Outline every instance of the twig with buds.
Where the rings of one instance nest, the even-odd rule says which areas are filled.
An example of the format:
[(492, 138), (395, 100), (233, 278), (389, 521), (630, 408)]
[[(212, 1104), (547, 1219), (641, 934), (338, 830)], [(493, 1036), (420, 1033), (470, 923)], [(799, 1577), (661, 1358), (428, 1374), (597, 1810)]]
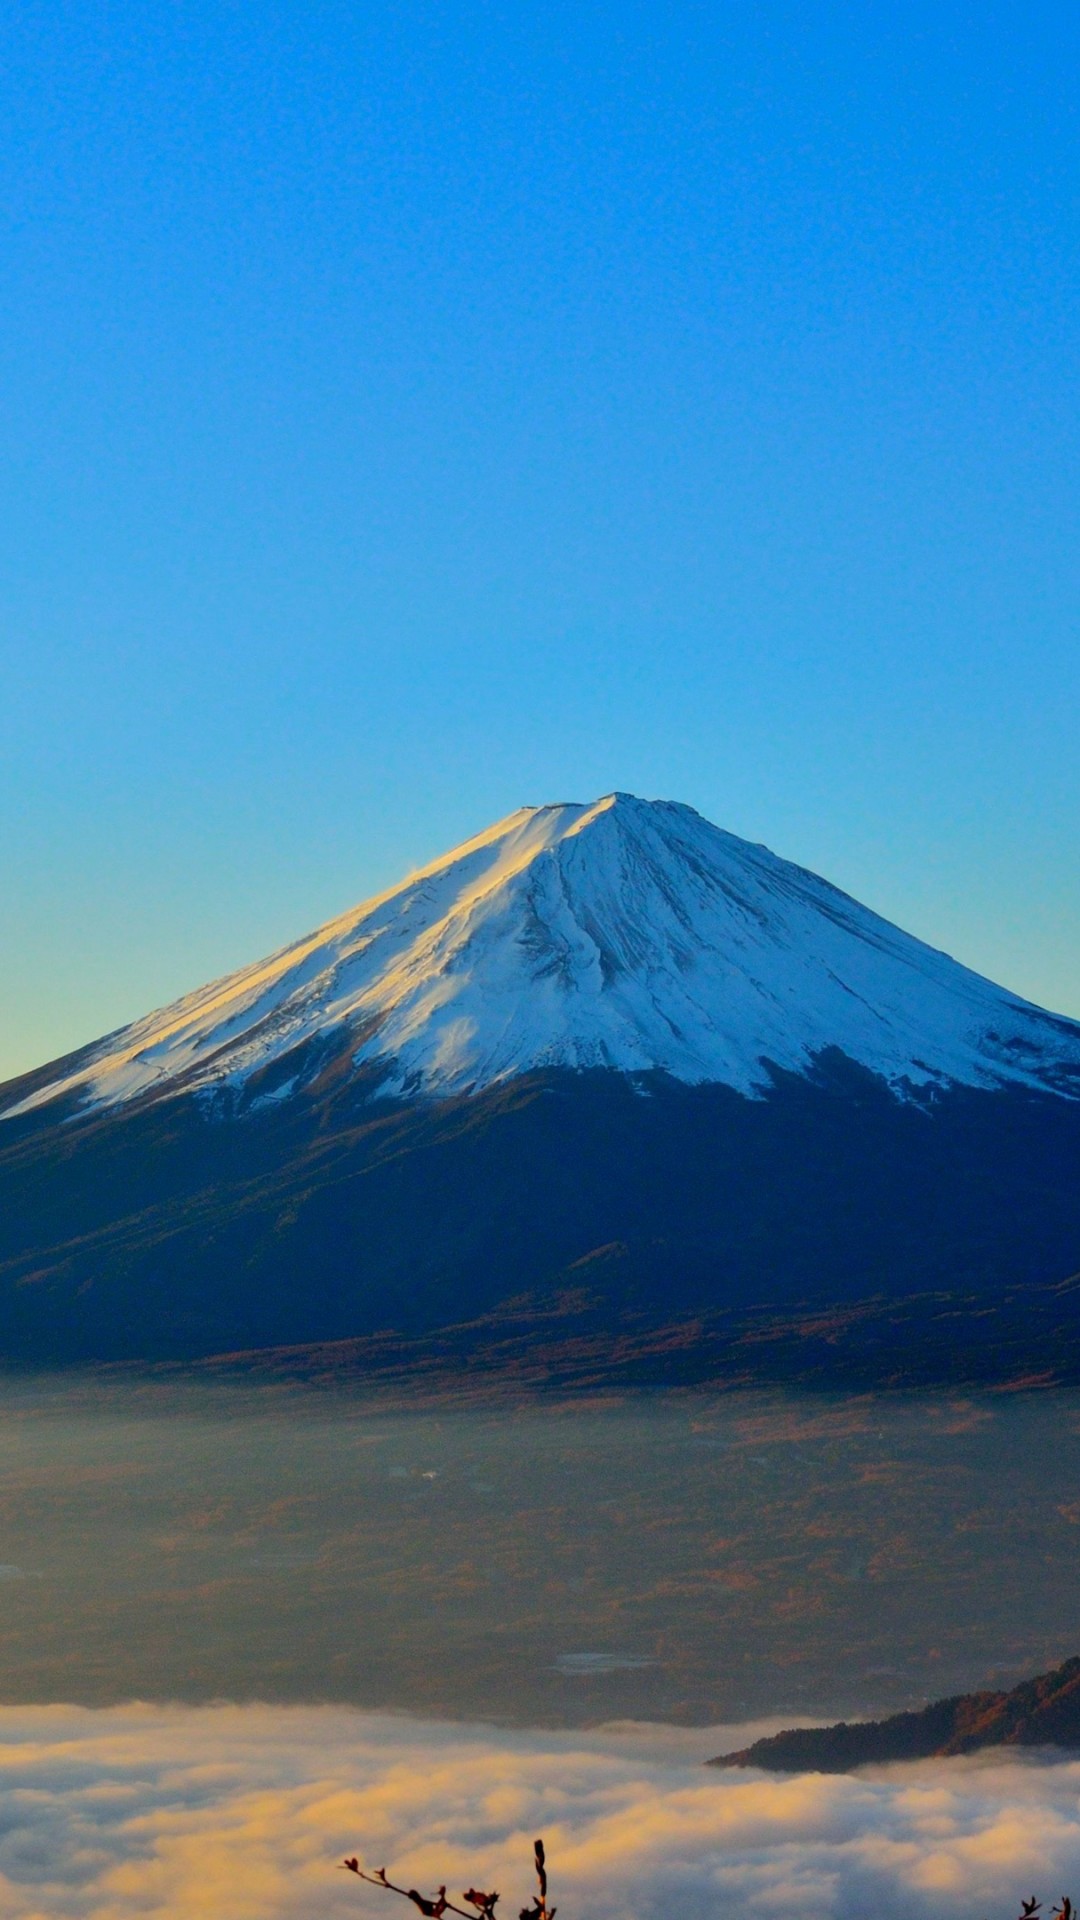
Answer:
[[(433, 1899), (422, 1895), (417, 1889), (402, 1887), (390, 1881), (385, 1868), (381, 1867), (369, 1872), (362, 1867), (356, 1856), (344, 1859), (340, 1866), (367, 1883), (399, 1895), (410, 1901), (427, 1920), (442, 1920), (445, 1914), (452, 1913), (464, 1920), (496, 1920), (495, 1908), (500, 1896), (497, 1891), (486, 1892), (473, 1888), (464, 1891), (461, 1897), (473, 1911), (468, 1912), (448, 1899), (445, 1885), (440, 1886)], [(547, 1878), (544, 1843), (538, 1838), (534, 1844), (534, 1857), (538, 1886), (538, 1892), (534, 1905), (521, 1910), (520, 1920), (554, 1920), (556, 1908), (547, 1904)]]
[(547, 1876), (544, 1844), (541, 1838), (534, 1842), (534, 1853), (535, 1867), (538, 1883), (538, 1893), (534, 1905), (521, 1910), (519, 1920), (554, 1920), (556, 1908), (547, 1906)]
[[(475, 1915), (466, 1913), (447, 1899), (445, 1885), (441, 1886), (433, 1899), (427, 1898), (416, 1889), (400, 1887), (388, 1879), (385, 1868), (376, 1868), (373, 1873), (366, 1872), (360, 1865), (358, 1858), (352, 1857), (342, 1861), (342, 1867), (368, 1883), (400, 1895), (414, 1904), (426, 1920), (442, 1920), (442, 1916), (448, 1912), (458, 1914), (462, 1920), (475, 1920)], [(490, 1897), (491, 1905), (498, 1898), (497, 1894)], [(489, 1907), (480, 1910), (491, 1912)]]

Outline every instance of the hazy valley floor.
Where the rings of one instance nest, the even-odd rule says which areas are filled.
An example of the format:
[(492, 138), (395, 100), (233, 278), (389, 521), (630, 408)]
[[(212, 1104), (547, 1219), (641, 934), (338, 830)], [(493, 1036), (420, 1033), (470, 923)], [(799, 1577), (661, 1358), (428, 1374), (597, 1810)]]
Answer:
[(513, 1402), (465, 1411), (438, 1405), (410, 1413), (357, 1392), (53, 1379), (9, 1381), (0, 1394), (0, 1701), (105, 1704), (129, 1699), (325, 1701), (519, 1725), (575, 1726), (626, 1718), (699, 1725), (764, 1717), (874, 1715), (974, 1687), (1007, 1686), (1080, 1650), (1075, 1598), (1080, 1569), (1080, 1395), (1072, 1393), (834, 1397), (741, 1392)]

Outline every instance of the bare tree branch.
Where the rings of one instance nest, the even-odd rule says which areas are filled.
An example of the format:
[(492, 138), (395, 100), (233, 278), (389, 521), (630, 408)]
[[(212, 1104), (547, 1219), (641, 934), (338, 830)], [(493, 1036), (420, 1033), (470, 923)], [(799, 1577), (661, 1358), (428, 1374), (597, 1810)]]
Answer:
[[(396, 1894), (410, 1901), (427, 1920), (441, 1920), (446, 1913), (458, 1915), (464, 1920), (496, 1920), (495, 1909), (500, 1897), (499, 1891), (486, 1892), (473, 1887), (464, 1891), (461, 1897), (473, 1911), (469, 1912), (448, 1899), (445, 1885), (440, 1886), (435, 1896), (429, 1899), (416, 1889), (400, 1886), (390, 1880), (383, 1866), (370, 1871), (363, 1868), (357, 1855), (340, 1862), (342, 1870), (347, 1870), (366, 1883)], [(539, 1891), (534, 1906), (522, 1910), (520, 1920), (554, 1920), (556, 1909), (547, 1905), (547, 1877), (543, 1839), (537, 1839), (534, 1844), (534, 1859)], [(1070, 1914), (1065, 1920), (1074, 1920)]]

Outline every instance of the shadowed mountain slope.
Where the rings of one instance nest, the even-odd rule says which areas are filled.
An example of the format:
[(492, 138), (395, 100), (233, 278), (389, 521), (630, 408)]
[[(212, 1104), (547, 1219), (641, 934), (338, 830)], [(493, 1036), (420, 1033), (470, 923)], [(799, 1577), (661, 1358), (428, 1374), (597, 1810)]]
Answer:
[(1073, 1657), (1058, 1668), (1004, 1692), (971, 1693), (936, 1702), (921, 1710), (896, 1714), (882, 1721), (842, 1723), (830, 1727), (794, 1729), (760, 1740), (745, 1750), (719, 1757), (707, 1764), (723, 1767), (754, 1767), (778, 1772), (845, 1772), (866, 1764), (960, 1755), (995, 1746), (1052, 1746), (1080, 1750), (1080, 1657)]

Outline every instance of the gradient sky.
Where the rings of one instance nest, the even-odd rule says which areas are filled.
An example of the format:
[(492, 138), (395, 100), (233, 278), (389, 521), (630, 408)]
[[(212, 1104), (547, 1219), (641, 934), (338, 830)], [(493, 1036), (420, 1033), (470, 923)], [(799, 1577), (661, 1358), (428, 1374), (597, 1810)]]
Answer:
[(619, 0), (570, 9), (483, 4), (33, 0), (0, 6), (0, 1072), (31, 1066), (295, 936), (523, 802), (592, 798), (615, 787), (675, 799), (816, 869), (912, 930), (1042, 1003), (1080, 1015), (1080, 502), (1077, 83), (1080, 17), (1074, 7)]

